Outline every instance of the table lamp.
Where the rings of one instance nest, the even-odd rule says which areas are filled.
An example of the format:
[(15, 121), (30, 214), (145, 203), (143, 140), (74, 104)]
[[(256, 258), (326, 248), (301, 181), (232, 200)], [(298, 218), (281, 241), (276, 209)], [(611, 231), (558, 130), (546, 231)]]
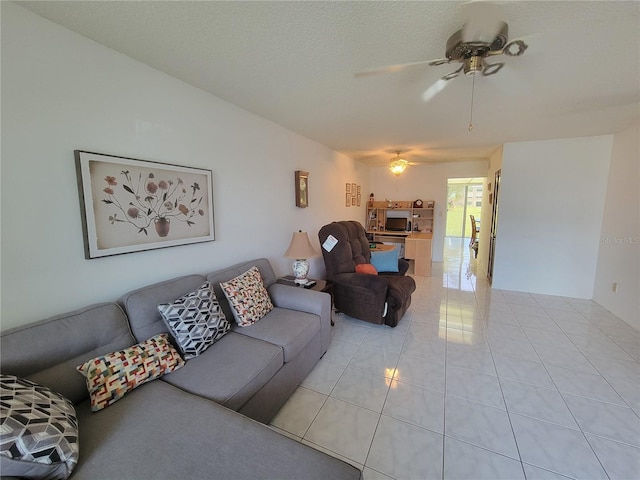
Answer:
[(292, 266), (296, 284), (300, 285), (304, 285), (308, 283), (307, 276), (309, 269), (309, 263), (306, 259), (318, 256), (310, 242), (307, 232), (302, 232), (303, 231), (294, 232), (290, 245), (284, 255), (285, 257), (295, 259), (295, 260)]

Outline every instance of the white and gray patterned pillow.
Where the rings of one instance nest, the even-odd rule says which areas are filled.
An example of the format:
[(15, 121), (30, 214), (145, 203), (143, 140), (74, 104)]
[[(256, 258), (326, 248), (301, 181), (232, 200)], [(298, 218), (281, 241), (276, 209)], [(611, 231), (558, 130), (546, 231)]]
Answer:
[(232, 326), (224, 314), (216, 297), (211, 283), (207, 281), (198, 289), (185, 295), (171, 303), (158, 304), (158, 309), (182, 353), (185, 360), (196, 357), (227, 333)]
[(3, 475), (15, 476), (34, 479), (47, 479), (51, 478), (62, 479), (69, 477), (77, 463), (79, 455), (78, 434), (78, 425), (75, 409), (72, 403), (62, 395), (28, 380), (11, 375), (0, 374), (0, 415), (1, 419), (0, 434), (0, 465)]

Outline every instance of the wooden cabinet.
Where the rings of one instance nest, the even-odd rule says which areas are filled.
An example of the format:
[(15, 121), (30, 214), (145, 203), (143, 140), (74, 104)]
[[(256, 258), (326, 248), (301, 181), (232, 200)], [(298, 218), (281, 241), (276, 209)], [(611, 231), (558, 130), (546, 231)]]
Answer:
[(420, 276), (431, 276), (432, 246), (432, 234), (428, 233), (413, 233), (405, 239), (405, 259), (410, 260), (414, 260), (414, 274)]
[[(413, 260), (415, 275), (424, 276), (431, 276), (432, 242), (434, 219), (434, 201), (424, 201), (422, 208), (414, 208), (413, 201), (375, 201), (369, 203), (367, 207), (367, 216), (365, 228), (374, 241), (393, 242), (401, 245), (401, 249), (404, 253), (404, 259)], [(388, 217), (400, 217), (408, 219), (411, 224), (411, 231), (398, 232), (385, 230), (386, 221)]]
[(375, 201), (369, 203), (367, 207), (367, 217), (365, 227), (367, 233), (371, 233), (384, 232), (387, 218), (390, 217), (400, 217), (407, 218), (411, 225), (411, 232), (429, 233), (433, 233), (434, 217), (434, 201), (425, 201), (422, 208), (413, 208), (413, 201)]

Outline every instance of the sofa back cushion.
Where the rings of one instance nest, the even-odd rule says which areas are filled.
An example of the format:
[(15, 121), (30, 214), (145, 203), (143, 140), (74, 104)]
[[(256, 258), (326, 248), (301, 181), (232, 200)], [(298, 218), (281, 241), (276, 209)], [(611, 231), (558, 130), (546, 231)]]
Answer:
[(92, 358), (126, 348), (136, 343), (130, 331), (126, 316), (120, 307), (114, 303), (102, 303), (2, 332), (0, 339), (0, 361), (3, 373), (25, 378), (49, 388), (76, 403), (88, 397), (85, 378), (76, 371), (76, 366)]
[(244, 262), (219, 270), (212, 272), (205, 277), (197, 274), (179, 277), (147, 286), (130, 292), (122, 296), (119, 301), (128, 316), (132, 331), (137, 342), (141, 342), (158, 334), (169, 331), (158, 310), (158, 305), (165, 303), (170, 303), (190, 292), (197, 290), (207, 279), (213, 286), (216, 297), (227, 319), (234, 318), (233, 313), (225, 296), (219, 284), (234, 278), (250, 269), (254, 265), (258, 267), (266, 289), (276, 281), (275, 274), (267, 258), (262, 258)]
[(170, 303), (190, 292), (197, 290), (206, 280), (202, 275), (188, 275), (150, 285), (130, 292), (122, 296), (119, 301), (122, 305), (128, 317), (133, 334), (138, 343), (162, 333), (170, 332), (158, 310), (158, 305), (165, 303)]
[(323, 226), (318, 233), (319, 239), (321, 246), (330, 234), (339, 241), (330, 252), (322, 248), (323, 257), (328, 278), (339, 273), (354, 273), (356, 264), (361, 264), (370, 263), (370, 255), (369, 243), (363, 226), (358, 221), (339, 221)]

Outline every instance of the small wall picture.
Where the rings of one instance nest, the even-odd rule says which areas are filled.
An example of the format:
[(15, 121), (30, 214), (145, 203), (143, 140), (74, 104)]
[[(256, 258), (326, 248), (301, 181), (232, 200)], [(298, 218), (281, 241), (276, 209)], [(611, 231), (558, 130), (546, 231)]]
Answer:
[(308, 207), (308, 182), (309, 172), (301, 171), (295, 171), (295, 184), (296, 206), (300, 208), (304, 208)]
[(345, 206), (349, 207), (352, 206), (361, 206), (361, 185), (357, 185), (356, 183), (346, 183), (345, 190), (346, 190), (345, 197)]

